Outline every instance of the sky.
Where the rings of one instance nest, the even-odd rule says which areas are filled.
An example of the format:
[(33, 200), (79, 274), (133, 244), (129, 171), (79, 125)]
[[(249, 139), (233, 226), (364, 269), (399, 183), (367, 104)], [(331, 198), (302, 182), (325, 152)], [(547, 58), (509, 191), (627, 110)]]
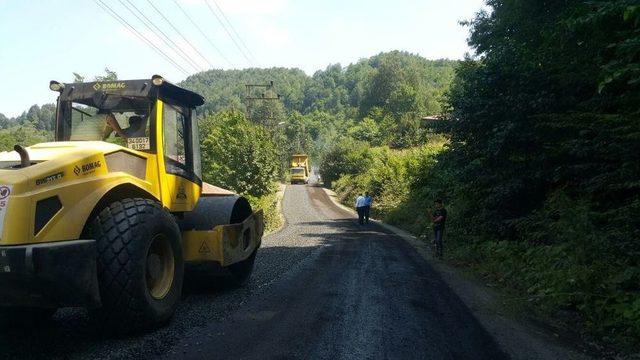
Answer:
[[(466, 42), (469, 29), (460, 25), (459, 21), (471, 19), (483, 6), (483, 0), (223, 0), (0, 0), (0, 112), (9, 117), (17, 116), (34, 104), (55, 102), (55, 94), (48, 89), (49, 81), (71, 82), (75, 71), (90, 80), (104, 73), (105, 66), (116, 72), (121, 79), (149, 78), (154, 74), (160, 74), (172, 82), (178, 82), (199, 70), (282, 66), (302, 69), (309, 75), (334, 63), (346, 65), (384, 51), (403, 50), (432, 59), (460, 59), (470, 50)], [(98, 2), (104, 3), (140, 33), (145, 38), (173, 60), (173, 64), (109, 14)], [(137, 7), (153, 24), (145, 28), (145, 18), (135, 11)], [(171, 40), (163, 40), (154, 24)], [(216, 16), (226, 25), (226, 31)], [(228, 33), (235, 36), (234, 43)]]

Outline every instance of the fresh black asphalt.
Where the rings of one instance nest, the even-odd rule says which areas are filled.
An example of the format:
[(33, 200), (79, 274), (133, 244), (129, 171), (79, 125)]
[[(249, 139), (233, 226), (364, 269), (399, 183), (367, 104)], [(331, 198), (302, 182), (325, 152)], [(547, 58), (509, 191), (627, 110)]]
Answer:
[(229, 288), (222, 282), (207, 284), (187, 284), (183, 300), (172, 321), (164, 327), (146, 334), (107, 340), (95, 335), (94, 326), (82, 310), (65, 309), (58, 312), (52, 323), (36, 329), (5, 329), (0, 336), (0, 356), (10, 358), (93, 358), (244, 359), (501, 359), (505, 356), (467, 308), (423, 258), (406, 241), (373, 224), (359, 227), (350, 213), (335, 206), (321, 188), (300, 185), (287, 187), (283, 201), (283, 210), (287, 223), (285, 229), (265, 237), (257, 258), (254, 275), (248, 286), (237, 289)]

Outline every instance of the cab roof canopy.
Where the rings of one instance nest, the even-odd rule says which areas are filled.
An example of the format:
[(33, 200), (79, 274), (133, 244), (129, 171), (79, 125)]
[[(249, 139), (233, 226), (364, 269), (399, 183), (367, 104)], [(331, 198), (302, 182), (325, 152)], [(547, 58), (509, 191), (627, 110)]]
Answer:
[(158, 75), (154, 75), (151, 79), (129, 80), (100, 81), (96, 82), (72, 83), (65, 83), (60, 95), (60, 100), (65, 101), (75, 101), (84, 100), (83, 103), (90, 99), (98, 97), (102, 94), (117, 95), (129, 97), (146, 97), (152, 99), (160, 99), (167, 102), (174, 103), (192, 108), (203, 105), (205, 100), (201, 95), (173, 84), (167, 81)]

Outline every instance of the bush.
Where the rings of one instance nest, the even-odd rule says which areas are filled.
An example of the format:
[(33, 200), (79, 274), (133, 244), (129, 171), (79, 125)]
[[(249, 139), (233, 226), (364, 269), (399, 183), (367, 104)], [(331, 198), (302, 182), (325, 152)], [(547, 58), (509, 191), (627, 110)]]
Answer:
[(349, 138), (344, 138), (332, 146), (322, 157), (320, 166), (320, 170), (324, 183), (329, 186), (343, 175), (352, 174), (357, 174), (365, 171), (370, 167), (371, 159), (371, 155), (369, 151), (369, 147), (367, 143)]
[[(361, 193), (368, 192), (373, 196), (372, 212), (374, 216), (379, 217), (389, 222), (411, 228), (414, 224), (424, 222), (425, 214), (435, 198), (430, 197), (431, 193), (423, 191), (423, 187), (416, 191), (415, 185), (424, 174), (430, 173), (435, 163), (435, 157), (444, 147), (445, 139), (441, 137), (431, 137), (425, 145), (413, 149), (395, 150), (388, 147), (380, 147), (368, 149), (367, 153), (368, 165), (357, 170), (353, 169), (348, 173), (344, 174), (335, 182), (334, 187), (341, 201), (350, 205), (354, 203), (356, 197)], [(336, 166), (341, 169), (349, 169), (348, 166)], [(344, 153), (347, 149), (341, 149)]]
[(236, 111), (224, 111), (201, 120), (200, 126), (202, 135), (201, 144), (203, 176), (204, 180), (221, 187), (230, 189), (242, 194), (259, 197), (269, 194), (274, 190), (272, 184), (279, 178), (279, 159), (277, 150), (268, 132), (260, 125), (251, 124), (245, 117), (243, 113)]
[(254, 211), (259, 209), (263, 210), (265, 229), (265, 233), (270, 233), (280, 228), (283, 224), (283, 218), (278, 206), (277, 189), (277, 184), (273, 184), (273, 189), (270, 193), (259, 197), (255, 197), (248, 195), (246, 196), (250, 203)]
[(368, 167), (357, 173), (344, 176), (337, 181), (334, 186), (342, 201), (353, 204), (357, 195), (367, 192), (375, 199), (372, 205), (372, 212), (374, 216), (380, 216), (386, 214), (389, 210), (398, 206), (408, 196), (407, 165), (407, 161), (409, 157), (409, 151), (398, 151), (392, 150), (387, 147), (371, 148), (368, 153), (371, 157), (371, 161)]

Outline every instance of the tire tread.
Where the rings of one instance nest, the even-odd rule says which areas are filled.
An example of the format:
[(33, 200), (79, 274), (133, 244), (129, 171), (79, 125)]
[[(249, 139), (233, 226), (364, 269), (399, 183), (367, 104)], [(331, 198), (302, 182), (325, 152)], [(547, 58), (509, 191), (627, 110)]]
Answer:
[[(101, 211), (94, 221), (92, 230), (97, 242), (98, 256), (98, 277), (100, 281), (100, 292), (103, 304), (103, 308), (97, 313), (98, 319), (107, 330), (130, 330), (149, 327), (156, 323), (159, 319), (149, 319), (140, 300), (135, 296), (137, 283), (135, 277), (134, 263), (141, 260), (137, 258), (139, 250), (133, 242), (134, 234), (139, 234), (145, 227), (148, 218), (171, 217), (158, 202), (152, 200), (139, 198), (116, 201)], [(175, 221), (171, 218), (175, 227), (175, 231), (179, 234)]]

